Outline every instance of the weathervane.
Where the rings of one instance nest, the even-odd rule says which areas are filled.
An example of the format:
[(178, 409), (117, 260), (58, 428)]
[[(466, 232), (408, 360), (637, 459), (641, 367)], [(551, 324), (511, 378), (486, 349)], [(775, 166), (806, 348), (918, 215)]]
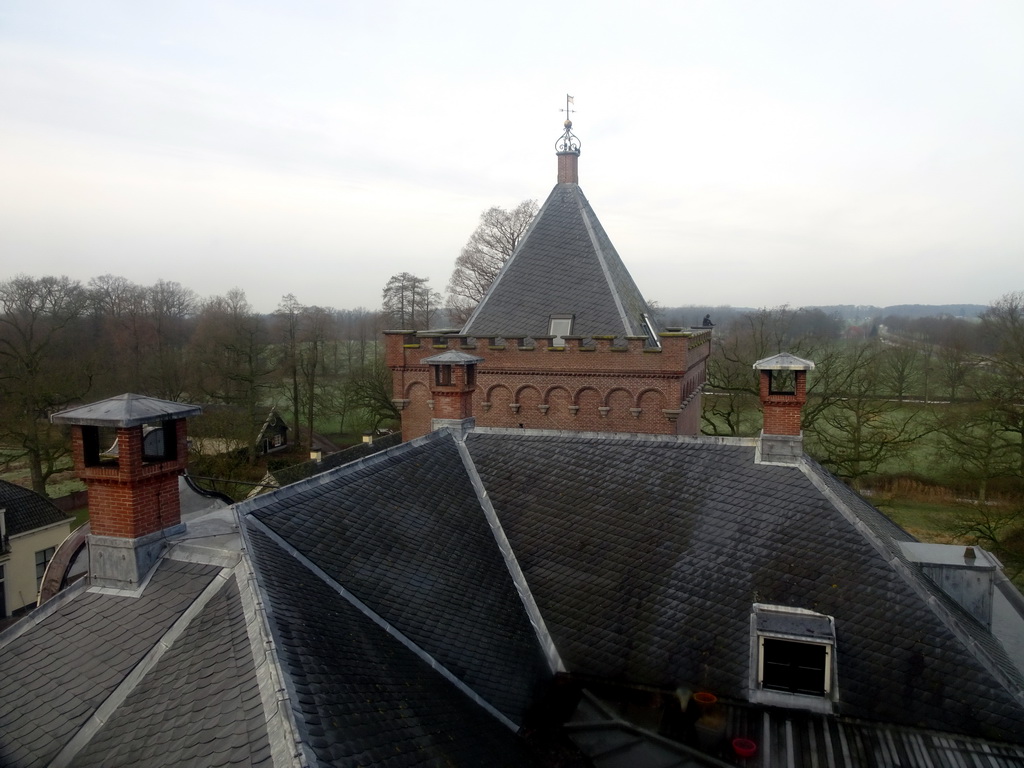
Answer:
[(580, 141), (572, 132), (572, 122), (569, 115), (577, 110), (570, 108), (574, 103), (573, 96), (566, 94), (566, 108), (558, 110), (566, 113), (566, 119), (564, 122), (564, 133), (556, 143), (556, 150), (559, 152), (570, 152), (578, 155), (580, 151)]

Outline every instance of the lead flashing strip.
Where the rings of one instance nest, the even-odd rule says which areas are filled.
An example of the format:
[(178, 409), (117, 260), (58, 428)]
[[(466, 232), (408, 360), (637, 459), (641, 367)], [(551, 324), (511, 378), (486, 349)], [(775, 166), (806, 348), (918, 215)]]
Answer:
[(611, 294), (627, 336), (636, 335), (636, 330), (625, 310), (618, 292), (618, 287), (611, 274), (604, 252), (598, 239), (588, 213), (586, 202), (577, 186), (576, 191), (576, 201), (580, 215), (592, 244), (594, 251)]
[(491, 531), (511, 577), (553, 673), (565, 672), (566, 668), (555, 643), (513, 550), (467, 447), (464, 439), (456, 442), (459, 453), (481, 508), (484, 513)]
[(245, 558), (238, 565), (235, 570), (248, 636), (255, 666), (256, 677), (262, 702), (273, 765), (282, 768), (300, 768), (305, 765), (316, 765), (315, 755), (305, 753), (291, 706), (291, 698), (285, 682), (285, 676), (278, 660), (276, 647), (265, 608), (265, 602), (249, 560)]
[(385, 632), (403, 645), (420, 659), (513, 732), (518, 732), (519, 726), (481, 696), (416, 643), (374, 611), (294, 547), (261, 521), (249, 515), (247, 519), (248, 524), (261, 531), (284, 551), (290, 555), (366, 617), (372, 621)]

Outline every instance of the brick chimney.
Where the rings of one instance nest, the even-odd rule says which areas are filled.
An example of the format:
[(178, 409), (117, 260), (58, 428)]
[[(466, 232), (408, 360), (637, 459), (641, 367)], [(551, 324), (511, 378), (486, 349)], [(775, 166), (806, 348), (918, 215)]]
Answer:
[(98, 586), (133, 589), (142, 581), (159, 556), (167, 535), (182, 531), (178, 482), (187, 462), (187, 439), (186, 418), (201, 413), (201, 407), (132, 394), (117, 397), (54, 414), (51, 418), (52, 423), (71, 425), (75, 473), (86, 483), (90, 514), (89, 569), (91, 584)]
[(807, 400), (806, 376), (808, 371), (814, 369), (814, 363), (786, 353), (756, 361), (752, 367), (759, 371), (760, 399), (763, 411), (763, 429), (760, 437), (757, 461), (761, 463), (796, 463), (802, 454), (802, 435), (801, 424), (802, 408)]
[(431, 430), (448, 427), (462, 433), (474, 425), (472, 399), (476, 386), (476, 365), (484, 360), (484, 358), (453, 350), (451, 350), (420, 360), (421, 364), (429, 365), (431, 369), (431, 398), (433, 414), (431, 421)]

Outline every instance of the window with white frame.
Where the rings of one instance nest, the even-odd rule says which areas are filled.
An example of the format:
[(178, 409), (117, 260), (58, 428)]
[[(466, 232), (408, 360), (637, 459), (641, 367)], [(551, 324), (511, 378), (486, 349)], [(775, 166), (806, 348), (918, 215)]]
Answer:
[(834, 617), (804, 609), (778, 605), (754, 604), (751, 620), (751, 697), (755, 702), (830, 712), (832, 702), (838, 698), (835, 656), (836, 641)]
[(556, 337), (551, 342), (552, 346), (565, 346), (564, 336), (571, 335), (574, 315), (552, 315), (549, 320), (549, 330), (548, 335)]

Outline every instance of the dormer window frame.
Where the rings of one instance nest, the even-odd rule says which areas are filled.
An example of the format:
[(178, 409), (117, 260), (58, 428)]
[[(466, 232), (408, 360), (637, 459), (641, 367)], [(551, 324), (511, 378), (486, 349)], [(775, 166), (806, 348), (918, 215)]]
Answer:
[(575, 314), (553, 314), (549, 316), (549, 322), (548, 335), (554, 337), (551, 341), (551, 345), (557, 347), (561, 347), (565, 346), (565, 336), (572, 336), (575, 319)]
[[(756, 603), (752, 608), (750, 623), (750, 654), (749, 698), (752, 703), (830, 714), (839, 698), (836, 656), (835, 622), (833, 617), (810, 610), (788, 606)], [(816, 674), (821, 675), (821, 693), (807, 691), (807, 680)], [(787, 665), (793, 667), (792, 672), (787, 671)]]

